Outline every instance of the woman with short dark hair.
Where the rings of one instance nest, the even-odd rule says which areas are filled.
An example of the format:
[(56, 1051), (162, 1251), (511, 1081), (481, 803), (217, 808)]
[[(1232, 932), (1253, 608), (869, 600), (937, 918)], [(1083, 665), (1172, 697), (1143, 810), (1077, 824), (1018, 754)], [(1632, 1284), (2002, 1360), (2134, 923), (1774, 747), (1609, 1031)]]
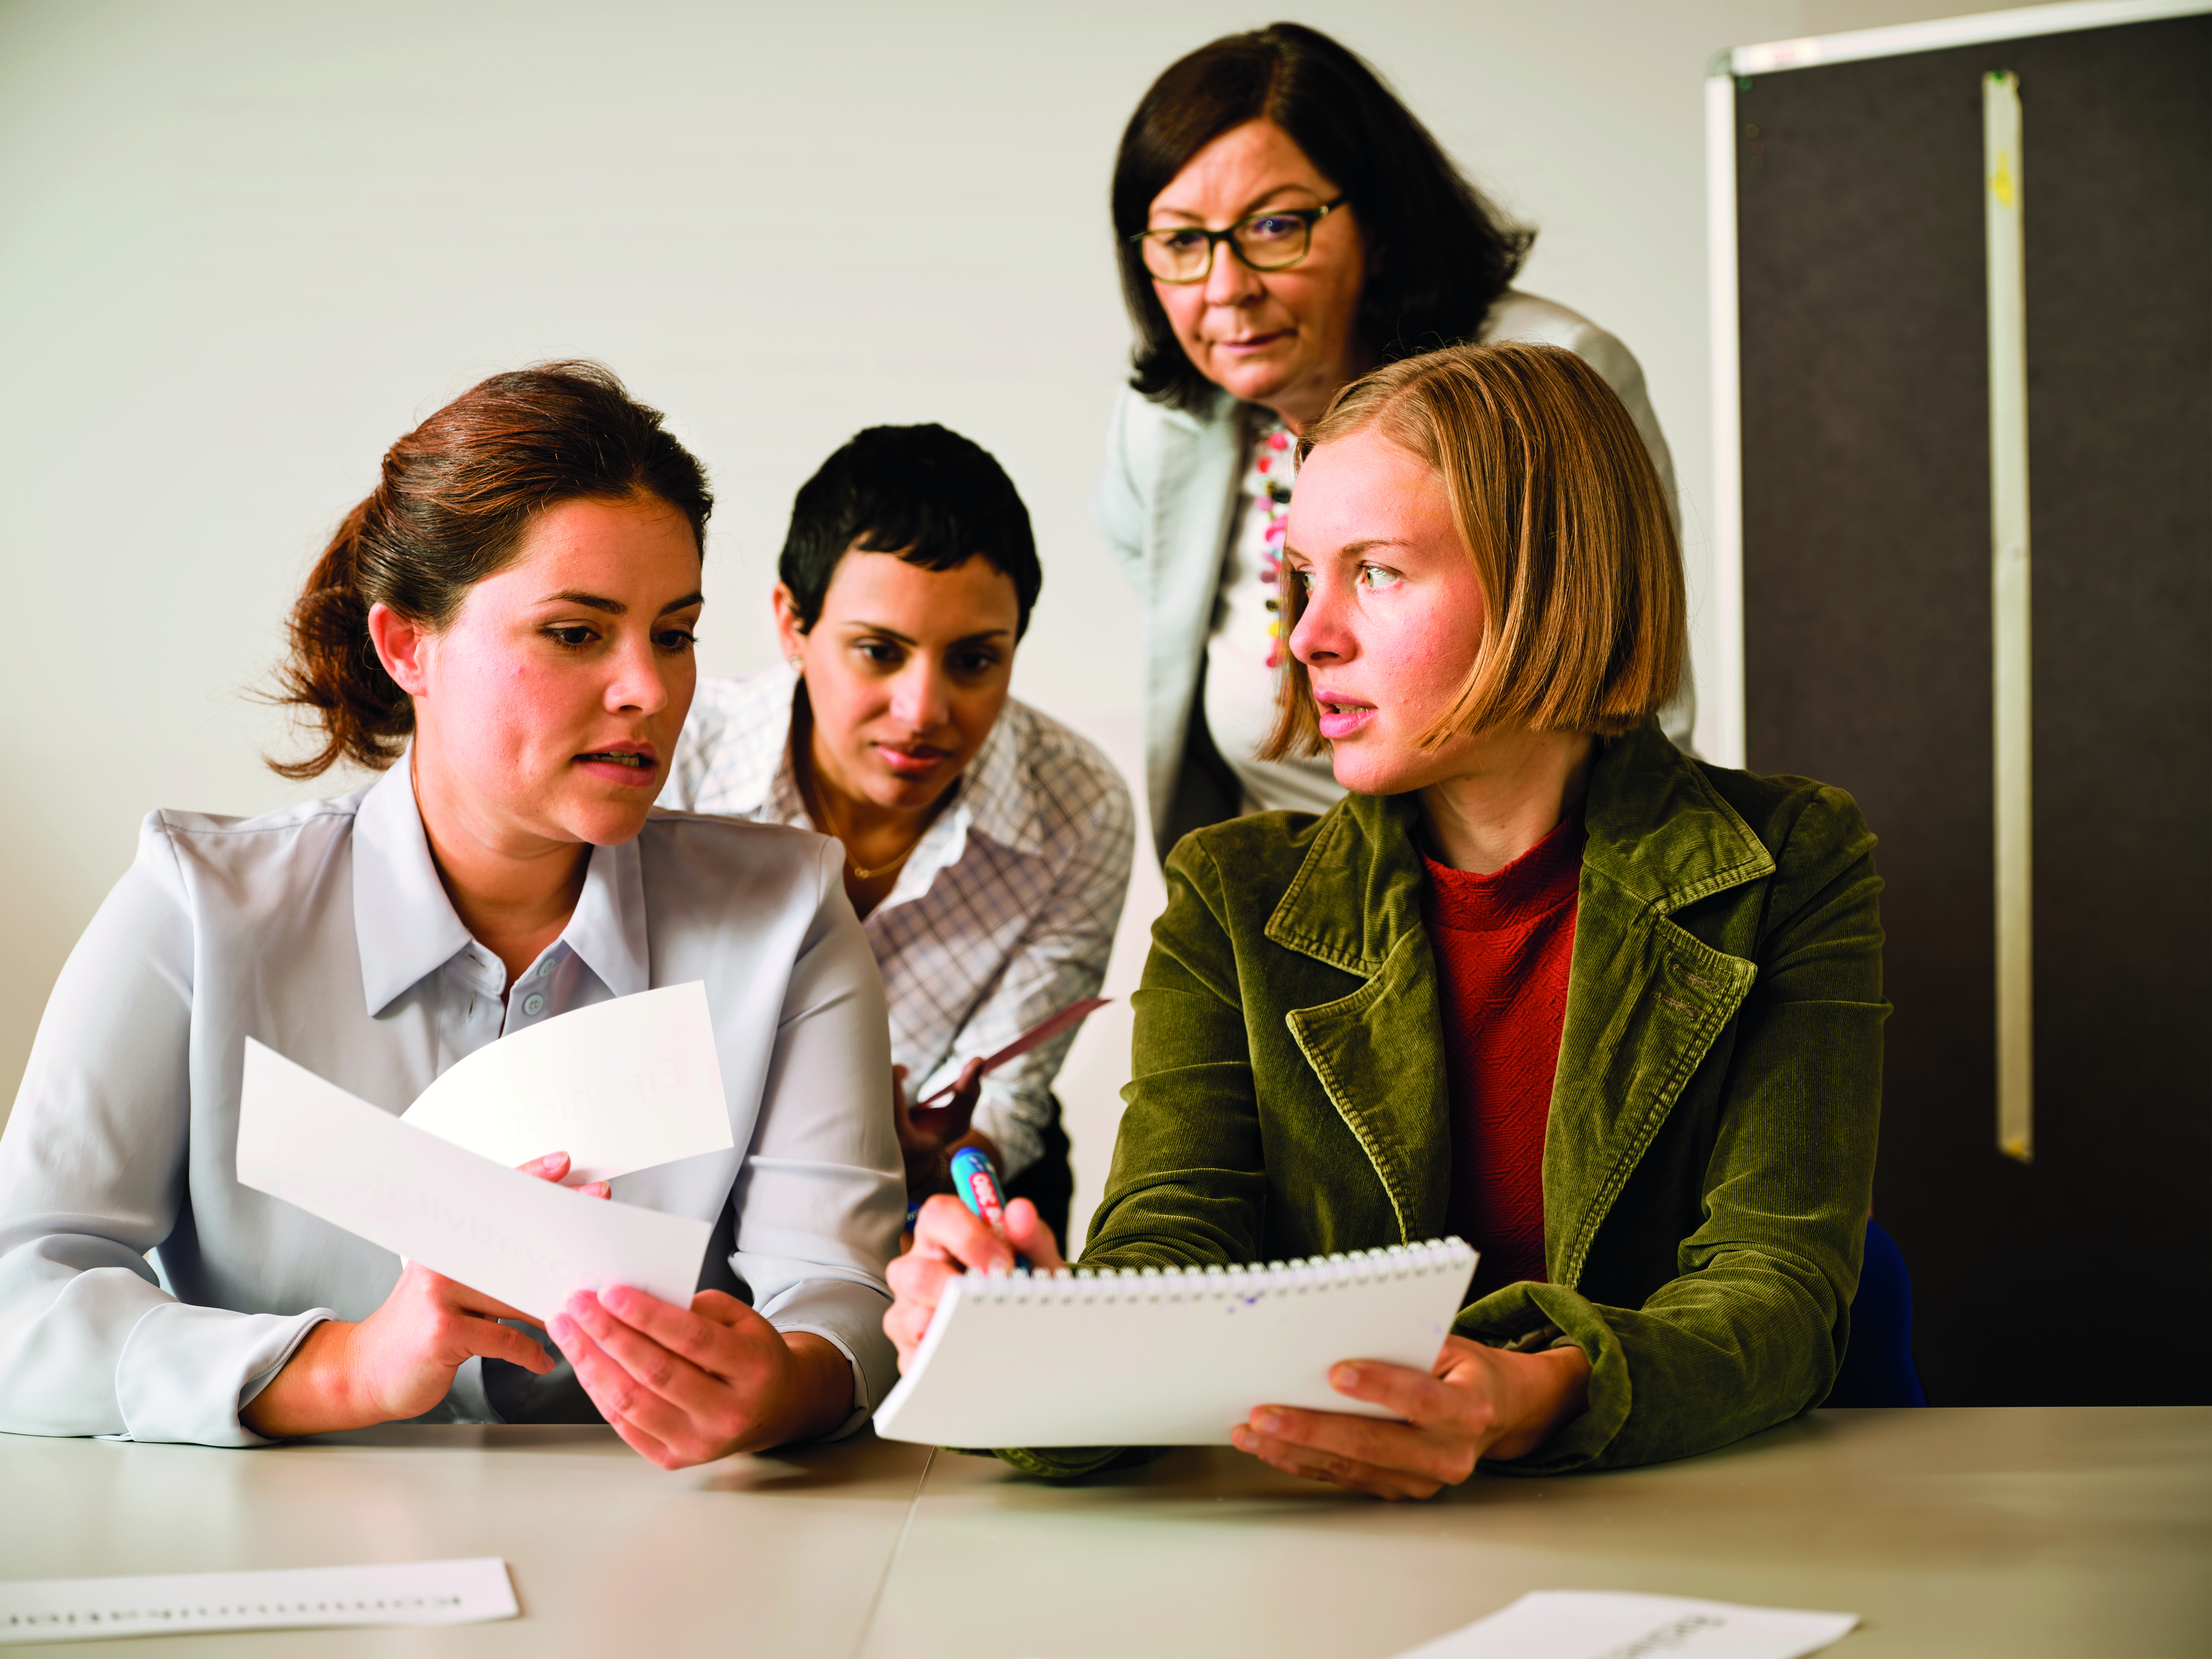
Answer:
[[(246, 820), (161, 811), (58, 980), (0, 1149), (0, 1431), (241, 1445), (397, 1419), (609, 1422), (638, 1451), (666, 1468), (857, 1427), (891, 1380), (881, 1273), (902, 1218), (880, 983), (828, 842), (807, 832), (653, 811), (693, 695), (702, 530), (713, 503), (699, 463), (603, 368), (561, 362), (488, 379), (392, 446), (376, 489), (344, 519), (295, 605), (284, 696), (321, 730), (317, 752), (277, 771), (309, 779), (343, 760), (383, 774), (367, 787)], [(719, 1224), (697, 1294), (682, 1308), (623, 1286), (520, 1312), (245, 1185), (235, 1175), (244, 1045), (249, 1036), (393, 1113), (469, 1053), (561, 1013), (659, 986), (703, 983), (731, 1120), (732, 1149), (622, 1176), (624, 1201)], [(525, 1167), (551, 1181), (568, 1173), (562, 1152)], [(557, 1354), (507, 1320), (544, 1322)]]
[[(1102, 529), (1146, 597), (1146, 788), (1160, 857), (1188, 830), (1249, 811), (1327, 809), (1341, 793), (1325, 766), (1296, 757), (1261, 759), (1284, 662), (1279, 550), (1297, 469), (1296, 442), (1344, 386), (1376, 366), (1460, 341), (1534, 340), (1565, 346), (1593, 364), (1626, 405), (1672, 507), (1672, 465), (1635, 359), (1620, 342), (1571, 309), (1510, 287), (1534, 238), (1489, 204), (1371, 67), (1329, 36), (1292, 22), (1217, 40), (1170, 66), (1141, 99), (1120, 144), (1110, 196), (1123, 291), (1136, 331), (1133, 376), (1115, 414), (1096, 511)], [(1692, 708), (1686, 680), (1662, 722), (1671, 738), (1686, 743)]]
[[(938, 424), (868, 428), (840, 447), (797, 493), (774, 596), (784, 662), (738, 678), (705, 682), (677, 757), (669, 804), (822, 830), (843, 844), (845, 885), (884, 975), (897, 1072), (889, 1112), (898, 1130), (912, 1200), (951, 1189), (949, 1160), (962, 1146), (977, 1146), (1055, 1226), (1064, 1227), (1073, 1189), (1069, 1144), (1052, 1085), (1075, 1035), (1070, 1030), (980, 1079), (970, 1066), (1102, 984), (1121, 912), (1133, 850), (1133, 809), (1118, 770), (1081, 735), (1009, 695), (1016, 652), (1042, 583), (1028, 513), (1011, 479), (988, 451)], [(955, 1091), (951, 1105), (918, 1113), (908, 1109), (945, 1087)]]

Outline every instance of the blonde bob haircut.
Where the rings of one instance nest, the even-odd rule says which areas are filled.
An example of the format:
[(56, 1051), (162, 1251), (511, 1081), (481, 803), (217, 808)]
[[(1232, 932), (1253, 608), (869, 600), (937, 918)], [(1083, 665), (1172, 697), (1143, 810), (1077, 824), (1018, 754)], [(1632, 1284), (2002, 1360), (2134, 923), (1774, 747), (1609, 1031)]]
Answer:
[[(1565, 349), (1523, 342), (1453, 347), (1392, 363), (1346, 386), (1300, 444), (1300, 455), (1369, 428), (1437, 473), (1486, 600), (1465, 682), (1452, 707), (1418, 739), (1430, 748), (1454, 735), (1508, 726), (1614, 736), (1636, 727), (1674, 696), (1685, 659), (1686, 605), (1679, 545), (1663, 489), (1638, 432), (1620, 399), (1595, 368)], [(1279, 686), (1278, 719), (1260, 759), (1324, 753), (1306, 667), (1292, 657)], [(1285, 638), (1304, 607), (1301, 585), (1284, 583)]]

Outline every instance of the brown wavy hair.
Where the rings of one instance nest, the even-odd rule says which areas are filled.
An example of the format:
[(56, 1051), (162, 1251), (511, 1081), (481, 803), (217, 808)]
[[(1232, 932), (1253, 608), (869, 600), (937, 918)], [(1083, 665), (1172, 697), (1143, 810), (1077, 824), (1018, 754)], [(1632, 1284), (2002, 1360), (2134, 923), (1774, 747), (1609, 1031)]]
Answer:
[[(1368, 428), (1438, 473), (1485, 598), (1480, 636), (1455, 703), (1419, 739), (1431, 747), (1452, 735), (1516, 725), (1535, 730), (1617, 735), (1639, 725), (1674, 696), (1686, 653), (1686, 603), (1680, 548), (1662, 485), (1632, 417), (1606, 380), (1577, 355), (1549, 344), (1504, 343), (1458, 346), (1383, 367), (1345, 388), (1301, 443), (1300, 455)], [(1277, 722), (1260, 758), (1324, 753), (1305, 665), (1291, 658), (1280, 684)], [(1304, 605), (1299, 584), (1284, 583), (1285, 639)]]
[(302, 723), (320, 729), (320, 749), (301, 761), (265, 760), (273, 771), (294, 781), (315, 778), (342, 760), (381, 770), (402, 756), (415, 724), (411, 700), (382, 667), (367, 627), (371, 608), (378, 603), (434, 631), (450, 624), (471, 587), (514, 561), (527, 526), (544, 510), (568, 501), (656, 497), (684, 514), (701, 545), (714, 501), (702, 465), (664, 428), (662, 414), (634, 400), (614, 374), (597, 362), (563, 360), (489, 377), (439, 410), (386, 452), (378, 487), (344, 518), (310, 574), (289, 619), (289, 653), (280, 667), (275, 702), (302, 711)]

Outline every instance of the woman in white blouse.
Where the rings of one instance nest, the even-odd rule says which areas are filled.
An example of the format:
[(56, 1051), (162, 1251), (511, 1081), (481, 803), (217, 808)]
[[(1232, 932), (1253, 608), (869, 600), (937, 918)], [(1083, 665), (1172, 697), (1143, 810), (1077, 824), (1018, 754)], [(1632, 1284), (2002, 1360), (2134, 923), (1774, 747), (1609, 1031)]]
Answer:
[[(343, 524), (295, 609), (286, 693), (322, 726), (322, 750), (289, 772), (313, 777), (342, 759), (386, 771), (370, 787), (251, 821), (154, 812), (135, 860), (74, 951), (52, 996), (0, 1152), (0, 1430), (239, 1445), (389, 1420), (605, 1420), (665, 1468), (857, 1426), (894, 1376), (881, 1274), (902, 1219), (898, 1148), (882, 1100), (889, 1065), (880, 981), (844, 890), (835, 844), (805, 831), (652, 811), (692, 696), (702, 531), (712, 502), (698, 464), (603, 368), (559, 363), (485, 380), (392, 447), (378, 488)], [(576, 1297), (550, 1319), (550, 1352), (499, 1304), (237, 1182), (234, 1159), (244, 1040), (249, 1036), (395, 1114), (455, 1060), (505, 1034), (608, 998), (697, 979), (708, 988), (735, 1149), (617, 1179), (617, 1198), (721, 1224), (690, 1308), (621, 1288)], [(560, 1179), (558, 1154), (532, 1172)]]
[[(1341, 795), (1325, 757), (1262, 761), (1254, 757), (1273, 727), (1283, 653), (1276, 573), (1296, 465), (1296, 442), (1344, 386), (1377, 364), (1460, 341), (1527, 340), (1564, 346), (1595, 367), (1627, 407), (1673, 503), (1672, 464), (1635, 359), (1620, 341), (1570, 308), (1510, 288), (1534, 235), (1504, 221), (1368, 64), (1326, 34), (1286, 22), (1210, 42), (1165, 70), (1137, 106), (1121, 140), (1110, 193), (1124, 295), (1135, 327), (1134, 373), (1115, 411), (1096, 510), (1100, 527), (1145, 598), (1146, 786), (1157, 850), (1163, 858), (1186, 831), (1253, 811), (1327, 811)], [(1686, 745), (1693, 708), (1687, 678), (1661, 720), (1670, 738)]]

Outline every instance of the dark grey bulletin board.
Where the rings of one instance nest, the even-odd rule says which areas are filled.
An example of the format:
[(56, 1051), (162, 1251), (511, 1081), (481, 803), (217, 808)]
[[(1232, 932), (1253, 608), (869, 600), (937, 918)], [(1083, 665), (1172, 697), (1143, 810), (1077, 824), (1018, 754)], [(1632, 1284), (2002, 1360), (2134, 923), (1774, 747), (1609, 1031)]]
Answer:
[[(2212, 1399), (2212, 18), (2203, 15), (1767, 74), (1736, 82), (1747, 762), (1755, 771), (1807, 774), (1850, 790), (1881, 840), (1889, 1021), (1875, 1215), (1900, 1242), (1915, 1280), (1917, 1355), (1933, 1404), (2155, 1403)], [(2018, 74), (2023, 114), (2033, 564), (2036, 1162), (2022, 1166), (1996, 1150), (1990, 499), (1980, 78), (2002, 68)]]

